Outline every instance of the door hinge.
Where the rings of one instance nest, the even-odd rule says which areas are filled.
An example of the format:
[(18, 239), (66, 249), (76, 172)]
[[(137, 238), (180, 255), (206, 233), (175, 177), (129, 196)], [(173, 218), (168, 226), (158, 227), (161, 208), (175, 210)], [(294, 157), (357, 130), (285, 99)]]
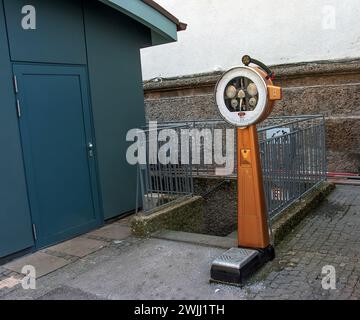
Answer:
[(36, 226), (37, 225), (33, 224), (32, 223), (33, 233), (35, 240), (37, 240), (37, 233)]
[(18, 90), (18, 84), (16, 75), (14, 75), (13, 80), (14, 84), (14, 88), (16, 95), (19, 91)]
[(21, 116), (21, 109), (20, 102), (17, 98), (16, 103), (17, 115), (19, 119)]

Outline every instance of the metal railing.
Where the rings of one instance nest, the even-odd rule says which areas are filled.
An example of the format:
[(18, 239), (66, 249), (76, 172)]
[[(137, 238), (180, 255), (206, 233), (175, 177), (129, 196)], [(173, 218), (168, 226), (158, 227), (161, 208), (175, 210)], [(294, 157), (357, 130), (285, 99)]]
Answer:
[(262, 127), (258, 130), (265, 192), (267, 207), (270, 218), (273, 218), (293, 203), (315, 188), (322, 182), (326, 180), (326, 174), (327, 170), (326, 161), (325, 132), (325, 121), (323, 116), (304, 116), (302, 117), (292, 117), (272, 118)]
[[(153, 144), (157, 144), (157, 150), (161, 149), (161, 144), (157, 139), (161, 130), (165, 129), (180, 130), (188, 127), (184, 125), (174, 124), (158, 124), (157, 128), (153, 129), (147, 127), (144, 131), (146, 136), (146, 164), (138, 164), (138, 176), (136, 202), (136, 212), (141, 208), (144, 214), (149, 214), (165, 206), (188, 197), (191, 197), (193, 193), (193, 188), (192, 167), (191, 163), (184, 165), (180, 162), (176, 164), (172, 163), (165, 164), (155, 161), (158, 163), (152, 163), (149, 149)], [(156, 133), (152, 134), (154, 130)]]
[[(264, 186), (269, 218), (273, 218), (290, 205), (299, 199), (326, 179), (325, 124), (324, 116), (319, 115), (312, 116), (280, 117), (270, 117), (258, 127), (260, 152), (264, 181)], [(184, 163), (179, 151), (177, 164), (156, 164), (139, 165), (139, 183), (143, 211), (149, 214), (165, 205), (193, 194), (193, 177), (218, 177), (226, 179), (236, 178), (236, 149), (233, 144), (233, 170), (222, 176), (218, 169), (225, 166), (206, 161), (205, 153), (213, 159), (215, 153), (214, 148), (210, 148), (206, 141), (207, 137), (214, 142), (215, 135), (221, 133), (222, 146), (224, 151), (226, 144), (226, 129), (235, 137), (235, 129), (220, 119), (201, 121), (169, 122), (158, 124), (157, 132), (163, 129), (173, 129), (180, 138), (182, 130), (196, 129), (200, 133), (201, 139), (189, 139), (189, 161)], [(147, 127), (146, 134), (147, 143), (150, 142), (150, 131)], [(194, 149), (200, 154), (200, 158), (195, 161)], [(162, 143), (155, 141), (160, 149)]]

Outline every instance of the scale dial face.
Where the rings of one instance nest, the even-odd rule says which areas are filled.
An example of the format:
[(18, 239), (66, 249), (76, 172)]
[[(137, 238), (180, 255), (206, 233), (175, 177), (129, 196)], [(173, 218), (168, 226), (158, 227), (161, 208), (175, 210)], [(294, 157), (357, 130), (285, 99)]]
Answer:
[(253, 111), (256, 107), (258, 99), (258, 91), (256, 86), (249, 78), (243, 77), (238, 77), (231, 80), (226, 87), (224, 98), (225, 103), (227, 107), (230, 112)]
[(237, 67), (230, 70), (223, 75), (216, 85), (216, 102), (221, 115), (229, 123), (238, 127), (245, 127), (259, 122), (266, 111), (267, 99), (267, 85), (261, 75), (252, 68), (243, 66), (245, 67)]

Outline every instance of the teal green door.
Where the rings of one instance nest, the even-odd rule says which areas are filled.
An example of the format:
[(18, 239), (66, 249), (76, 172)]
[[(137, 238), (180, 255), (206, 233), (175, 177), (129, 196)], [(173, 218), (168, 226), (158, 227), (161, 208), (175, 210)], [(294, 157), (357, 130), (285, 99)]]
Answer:
[(102, 220), (99, 208), (96, 176), (95, 153), (91, 122), (91, 118), (87, 84), (86, 67), (36, 65), (26, 64), (14, 64), (13, 70), (17, 80), (17, 94), (20, 129), (31, 213), (35, 231), (37, 248), (44, 247), (88, 231), (100, 225)]

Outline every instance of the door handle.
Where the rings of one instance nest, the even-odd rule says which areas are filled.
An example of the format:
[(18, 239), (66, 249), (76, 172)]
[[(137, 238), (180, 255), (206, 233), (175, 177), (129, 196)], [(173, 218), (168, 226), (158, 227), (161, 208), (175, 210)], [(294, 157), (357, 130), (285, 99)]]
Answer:
[(93, 150), (94, 146), (92, 142), (90, 142), (89, 141), (88, 146), (89, 157), (93, 157), (94, 155), (94, 154)]

